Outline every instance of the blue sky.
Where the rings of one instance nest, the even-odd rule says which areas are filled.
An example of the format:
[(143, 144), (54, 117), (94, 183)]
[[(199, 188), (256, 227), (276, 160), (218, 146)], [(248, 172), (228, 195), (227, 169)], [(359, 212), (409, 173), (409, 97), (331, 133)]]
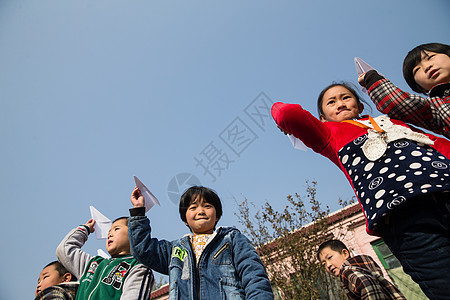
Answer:
[[(216, 190), (223, 201), (224, 215), (219, 224), (240, 227), (234, 214), (240, 201), (246, 197), (258, 206), (268, 201), (278, 208), (283, 207), (286, 195), (305, 192), (305, 180), (318, 180), (319, 200), (333, 210), (338, 209), (337, 198), (350, 199), (353, 193), (343, 174), (331, 162), (310, 150), (303, 152), (294, 149), (267, 115), (271, 102), (279, 101), (300, 103), (315, 114), (315, 102), (320, 90), (333, 81), (345, 80), (357, 83), (353, 57), (359, 56), (401, 87), (410, 92), (402, 76), (401, 67), (405, 54), (419, 44), (430, 42), (450, 43), (448, 34), (450, 3), (446, 0), (417, 1), (180, 1), (49, 1), (2, 0), (0, 6), (0, 138), (2, 212), (1, 225), (3, 240), (0, 252), (5, 270), (0, 275), (0, 289), (5, 300), (33, 298), (38, 275), (44, 265), (55, 259), (55, 249), (68, 230), (89, 220), (89, 205), (93, 205), (111, 219), (128, 214), (130, 193), (134, 186), (133, 175), (137, 175), (160, 200), (161, 205), (148, 212), (156, 238), (177, 239), (189, 231), (181, 221), (175, 203), (177, 190), (187, 187), (174, 179), (181, 180), (186, 176)], [(91, 236), (83, 249), (93, 254), (105, 244)], [(198, 163), (206, 164), (210, 163), (209, 174)]]

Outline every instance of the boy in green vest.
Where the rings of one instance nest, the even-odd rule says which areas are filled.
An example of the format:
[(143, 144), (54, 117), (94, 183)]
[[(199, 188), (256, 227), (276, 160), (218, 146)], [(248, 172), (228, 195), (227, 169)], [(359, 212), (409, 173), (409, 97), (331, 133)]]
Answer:
[(128, 218), (122, 217), (115, 220), (111, 225), (106, 242), (106, 249), (111, 256), (109, 259), (98, 256), (93, 257), (87, 253), (81, 250), (90, 233), (94, 232), (94, 226), (95, 222), (92, 218), (85, 224), (74, 229), (69, 232), (57, 248), (56, 254), (60, 262), (73, 274), (80, 279), (80, 284), (78, 290), (76, 299), (89, 300), (87, 299), (110, 300), (119, 299), (123, 300), (128, 299), (132, 300), (149, 299), (151, 290), (154, 280), (152, 271), (143, 265), (136, 261), (130, 253), (130, 245), (128, 235)]

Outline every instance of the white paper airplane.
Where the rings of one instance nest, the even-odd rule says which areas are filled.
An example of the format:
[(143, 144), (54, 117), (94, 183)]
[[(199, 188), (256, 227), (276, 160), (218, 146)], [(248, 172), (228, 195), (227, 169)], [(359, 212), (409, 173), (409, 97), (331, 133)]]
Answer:
[(98, 249), (97, 251), (97, 255), (102, 257), (106, 259), (109, 259), (110, 257), (110, 255), (101, 249)]
[(306, 151), (307, 151), (308, 148), (302, 141), (291, 134), (288, 134), (288, 136), (294, 148), (299, 150)]
[(371, 70), (375, 70), (375, 69), (358, 57), (355, 57), (354, 59), (355, 65), (357, 72), (358, 77), (363, 74)]
[(156, 204), (160, 205), (160, 204), (158, 200), (146, 186), (135, 176), (134, 177), (134, 178), (136, 185), (139, 189), (144, 197), (145, 203), (145, 212), (147, 212)]
[(97, 239), (106, 239), (107, 237), (112, 224), (111, 220), (109, 219), (92, 206), (90, 206), (90, 208), (91, 218), (95, 220), (94, 230)]
[[(358, 77), (363, 74), (371, 70), (376, 70), (371, 66), (358, 57), (355, 57), (354, 60), (357, 73)], [(361, 87), (363, 92), (368, 93), (367, 89), (365, 87)], [(384, 77), (384, 75), (383, 75), (377, 71), (378, 73)]]

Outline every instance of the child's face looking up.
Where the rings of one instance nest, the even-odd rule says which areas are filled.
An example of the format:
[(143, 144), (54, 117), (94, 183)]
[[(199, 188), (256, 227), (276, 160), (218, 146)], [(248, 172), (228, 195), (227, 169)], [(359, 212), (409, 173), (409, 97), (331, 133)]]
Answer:
[(329, 247), (325, 247), (320, 253), (319, 255), (320, 261), (322, 265), (326, 270), (329, 273), (334, 276), (339, 276), (340, 271), (340, 267), (341, 269), (343, 263), (350, 257), (349, 252), (345, 249), (343, 249), (341, 253), (338, 252), (333, 250)]
[(330, 88), (323, 94), (322, 103), (322, 107), (323, 113), (320, 117), (322, 122), (328, 121), (339, 122), (352, 119), (357, 118), (363, 109), (363, 105), (357, 101), (357, 99), (347, 88), (338, 85)]
[(111, 256), (120, 255), (130, 254), (130, 246), (128, 234), (128, 226), (127, 219), (120, 219), (113, 223), (107, 237), (106, 245), (106, 249)]
[(446, 83), (450, 82), (450, 57), (445, 54), (441, 53), (437, 53), (429, 51), (423, 51), (421, 60), (413, 69), (413, 73), (414, 79), (418, 85), (422, 87), (426, 91), (428, 91), (434, 86), (441, 83)]
[(212, 234), (218, 219), (216, 215), (216, 211), (215, 207), (211, 204), (206, 202), (198, 197), (189, 205), (189, 206), (186, 212), (186, 218), (187, 224), (191, 230), (194, 235), (203, 234)]
[(42, 270), (39, 276), (38, 283), (35, 292), (35, 296), (42, 291), (47, 288), (61, 283), (66, 281), (70, 281), (70, 278), (65, 278), (68, 277), (64, 275), (60, 276), (54, 265), (50, 265)]

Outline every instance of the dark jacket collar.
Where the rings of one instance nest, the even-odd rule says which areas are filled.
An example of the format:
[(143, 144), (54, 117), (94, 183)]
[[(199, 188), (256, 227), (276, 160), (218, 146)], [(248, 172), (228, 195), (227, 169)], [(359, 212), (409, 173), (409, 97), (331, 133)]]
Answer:
[(449, 83), (445, 83), (439, 84), (435, 86), (430, 90), (429, 95), (431, 97), (446, 97), (450, 95), (450, 81)]

